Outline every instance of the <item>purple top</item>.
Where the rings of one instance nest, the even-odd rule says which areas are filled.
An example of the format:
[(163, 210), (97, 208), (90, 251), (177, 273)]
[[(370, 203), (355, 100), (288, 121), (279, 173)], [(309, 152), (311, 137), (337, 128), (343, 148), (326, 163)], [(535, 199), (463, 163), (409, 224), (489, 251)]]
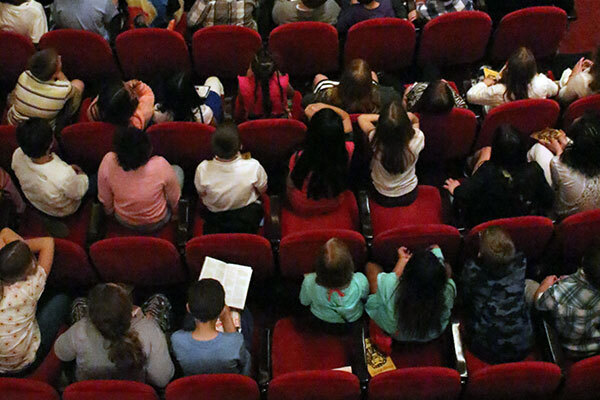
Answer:
[(342, 10), (338, 18), (337, 26), (337, 30), (342, 33), (348, 31), (352, 25), (368, 19), (388, 17), (396, 17), (390, 0), (378, 0), (379, 6), (373, 9), (367, 9), (363, 4), (358, 4), (350, 5), (349, 7)]

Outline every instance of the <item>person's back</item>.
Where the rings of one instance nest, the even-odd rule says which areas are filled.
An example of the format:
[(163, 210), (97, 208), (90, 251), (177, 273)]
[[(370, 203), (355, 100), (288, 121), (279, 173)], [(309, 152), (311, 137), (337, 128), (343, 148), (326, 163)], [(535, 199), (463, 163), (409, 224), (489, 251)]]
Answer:
[(379, 1), (373, 0), (356, 0), (356, 2), (352, 2), (350, 6), (341, 11), (336, 25), (337, 29), (340, 33), (345, 33), (355, 24), (362, 21), (375, 18), (381, 18), (385, 17), (392, 18), (396, 16), (390, 0), (383, 0)]
[(196, 0), (187, 14), (187, 21), (188, 25), (192, 30), (196, 30), (200, 28), (219, 25), (228, 25), (243, 26), (257, 31), (257, 23), (253, 16), (254, 12), (258, 5), (255, 0)]
[(409, 20), (413, 20), (418, 16), (423, 18), (426, 20), (430, 20), (447, 13), (473, 10), (473, 0), (416, 0), (416, 15), (409, 14)]
[(111, 32), (109, 28), (112, 20), (120, 14), (114, 0), (55, 0), (52, 4), (52, 15), (58, 28), (77, 29), (84, 30), (96, 33), (109, 40)]
[(273, 8), (272, 15), (274, 22), (278, 25), (295, 22), (308, 21), (322, 22), (334, 25), (337, 21), (338, 16), (340, 12), (340, 6), (333, 0), (276, 0)]
[(5, 31), (12, 31), (30, 38), (34, 44), (38, 43), (42, 35), (48, 31), (46, 15), (43, 7), (40, 3), (34, 0), (4, 0), (0, 2), (0, 30)]

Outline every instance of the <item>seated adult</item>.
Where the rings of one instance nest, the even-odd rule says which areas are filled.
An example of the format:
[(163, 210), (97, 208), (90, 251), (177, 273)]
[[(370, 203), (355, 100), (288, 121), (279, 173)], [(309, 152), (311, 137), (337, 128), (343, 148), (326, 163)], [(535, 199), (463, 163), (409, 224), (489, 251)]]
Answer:
[(114, 137), (114, 151), (106, 154), (101, 163), (98, 172), (98, 199), (103, 204), (105, 212), (109, 215), (114, 214), (118, 222), (128, 228), (142, 232), (152, 232), (158, 230), (167, 224), (176, 213), (183, 183), (183, 172), (179, 166), (172, 166), (162, 157), (152, 155), (152, 146), (146, 133), (135, 128), (119, 128)]
[(437, 79), (430, 82), (416, 82), (406, 88), (403, 100), (403, 104), (407, 111), (420, 113), (440, 115), (450, 112), (454, 107), (463, 108), (468, 108), (465, 101), (445, 80)]
[(62, 71), (62, 63), (60, 57), (54, 49), (44, 49), (34, 54), (28, 61), (28, 69), (20, 75), (16, 86), (10, 95), (8, 101), (9, 107), (7, 117), (9, 124), (16, 125), (24, 122), (30, 118), (38, 118), (48, 120), (54, 128), (57, 116), (62, 112), (69, 116), (73, 115), (79, 108), (84, 87), (84, 83), (76, 79), (70, 82)]
[(340, 11), (340, 7), (335, 0), (276, 0), (272, 12), (273, 21), (278, 25), (295, 22), (307, 21), (324, 22), (332, 25), (336, 24)]
[(345, 33), (356, 23), (370, 19), (377, 18), (385, 18), (383, 17), (394, 18), (396, 15), (391, 0), (383, 0), (379, 1), (375, 0), (351, 0), (349, 7), (343, 8), (339, 15), (338, 20), (336, 25), (337, 29), (340, 33)]
[(18, 33), (24, 36), (29, 37), (34, 44), (38, 43), (42, 35), (48, 31), (46, 15), (43, 7), (40, 3), (34, 0), (0, 0), (0, 30), (5, 31), (10, 31)]
[(89, 187), (89, 178), (77, 165), (70, 165), (64, 162), (57, 154), (52, 151), (54, 140), (52, 129), (46, 121), (36, 118), (32, 118), (16, 128), (18, 147), (13, 154), (11, 166), (19, 182), (24, 195), (37, 210), (54, 217), (63, 217), (71, 215), (77, 211)]
[(419, 18), (421, 18), (428, 21), (446, 13), (468, 10), (473, 10), (473, 1), (471, 0), (410, 0), (414, 5), (414, 10), (410, 11), (408, 17), (409, 21), (414, 21)]
[(520, 134), (512, 127), (508, 125), (501, 125), (495, 133), (491, 148), (484, 148), (477, 154), (474, 174), (462, 182), (452, 179), (447, 179), (444, 186), (454, 197), (454, 204), (465, 224), (470, 227), (491, 220), (495, 219), (529, 215), (546, 215), (552, 207), (553, 199), (553, 191), (545, 180), (543, 172), (537, 163), (527, 162), (525, 149)]
[(564, 135), (547, 143), (534, 145), (529, 154), (530, 158), (536, 161), (551, 177), (551, 183), (556, 193), (554, 211), (560, 219), (579, 212), (600, 208), (600, 147), (600, 119), (592, 114), (586, 114), (571, 125), (567, 130), (568, 138)]
[(558, 85), (553, 81), (543, 74), (537, 72), (537, 67), (535, 58), (532, 52), (528, 49), (524, 47), (519, 47), (510, 57), (504, 67), (500, 72), (499, 80), (489, 77), (478, 83), (470, 88), (467, 93), (468, 103), (485, 106), (487, 110), (497, 106), (511, 101), (527, 99), (543, 99), (553, 97), (558, 93)]
[(593, 61), (586, 59), (582, 57), (572, 69), (566, 69), (563, 73), (560, 80), (560, 90), (558, 94), (559, 100), (563, 103), (569, 103), (583, 97), (599, 93), (600, 91), (600, 46), (594, 54)]
[(581, 262), (581, 268), (576, 272), (560, 279), (553, 275), (548, 277), (541, 283), (537, 292), (536, 309), (549, 312), (554, 325), (558, 332), (561, 344), (566, 351), (568, 356), (575, 358), (581, 358), (596, 355), (600, 352), (600, 247), (596, 241), (585, 253)]
[(140, 11), (133, 20), (134, 28), (150, 27), (157, 28), (166, 28), (172, 30), (179, 22), (183, 15), (184, 7), (184, 0), (125, 0), (133, 14), (136, 11)]
[(110, 0), (56, 0), (51, 4), (52, 16), (57, 28), (85, 30), (99, 34), (108, 41), (114, 38), (119, 31), (121, 21), (116, 1)]
[(142, 309), (133, 305), (130, 296), (123, 287), (112, 283), (95, 285), (87, 299), (79, 299), (75, 301), (72, 314), (75, 318), (71, 327), (57, 339), (54, 348), (57, 357), (63, 361), (76, 361), (76, 381), (93, 380), (122, 379), (146, 382), (158, 387), (165, 387), (174, 375), (174, 366), (171, 359), (165, 334), (161, 328), (161, 322), (166, 329), (165, 322), (171, 307), (166, 297), (159, 295), (152, 296)]
[(306, 214), (332, 212), (340, 205), (340, 194), (347, 189), (348, 181), (348, 169), (354, 146), (353, 142), (346, 142), (345, 132), (351, 132), (352, 128), (348, 115), (341, 110), (322, 104), (315, 104), (306, 109), (310, 119), (303, 149), (292, 155), (289, 162), (289, 172), (287, 187), (287, 200), (292, 209), (299, 213)]
[(257, 24), (253, 15), (258, 6), (257, 2), (253, 0), (196, 0), (187, 14), (187, 23), (191, 30), (196, 30), (205, 27), (219, 25), (228, 25), (243, 26), (257, 31)]

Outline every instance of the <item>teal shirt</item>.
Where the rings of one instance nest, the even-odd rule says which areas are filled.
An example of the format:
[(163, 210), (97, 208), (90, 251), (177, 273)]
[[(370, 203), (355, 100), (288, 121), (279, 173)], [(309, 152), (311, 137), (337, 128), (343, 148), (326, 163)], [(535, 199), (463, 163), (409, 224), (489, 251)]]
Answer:
[[(457, 293), (456, 286), (452, 279), (448, 279), (443, 295), (445, 300), (445, 307), (441, 314), (441, 323), (440, 330), (433, 330), (423, 337), (415, 337), (409, 333), (398, 330), (398, 320), (395, 308), (395, 297), (399, 279), (394, 272), (389, 273), (380, 273), (377, 277), (378, 288), (376, 293), (370, 295), (365, 306), (365, 310), (370, 317), (379, 327), (398, 341), (407, 341), (426, 342), (438, 338), (446, 328), (450, 319), (452, 310)], [(433, 253), (442, 261), (441, 251), (434, 249)]]
[(317, 318), (330, 323), (336, 323), (353, 322), (357, 320), (362, 316), (364, 309), (363, 300), (367, 298), (369, 291), (368, 281), (365, 275), (361, 273), (354, 273), (351, 282), (346, 288), (339, 290), (331, 290), (317, 284), (316, 281), (316, 273), (305, 274), (300, 293), (300, 302), (306, 306), (310, 306), (310, 310)]

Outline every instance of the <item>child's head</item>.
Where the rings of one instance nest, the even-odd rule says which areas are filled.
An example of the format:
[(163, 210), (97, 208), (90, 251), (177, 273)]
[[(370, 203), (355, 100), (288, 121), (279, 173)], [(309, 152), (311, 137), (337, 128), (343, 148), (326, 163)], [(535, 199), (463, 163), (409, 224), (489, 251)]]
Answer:
[(377, 92), (372, 83), (372, 71), (369, 65), (365, 60), (359, 59), (354, 59), (343, 70), (340, 80), (340, 84), (334, 90), (343, 109), (349, 112), (360, 113), (367, 113), (376, 112), (379, 106), (379, 100)]
[(131, 92), (123, 81), (117, 81), (109, 83), (103, 87), (99, 94), (97, 104), (100, 115), (102, 121), (122, 126), (128, 126), (131, 117), (135, 111), (138, 105), (138, 100)]
[(225, 121), (218, 126), (212, 135), (211, 142), (213, 153), (219, 158), (227, 160), (234, 158), (240, 150), (241, 146), (238, 130), (236, 124), (231, 121)]
[(18, 145), (27, 156), (33, 159), (39, 158), (49, 153), (53, 144), (53, 132), (51, 127), (47, 121), (39, 118), (31, 118), (16, 128), (16, 137)]
[(455, 105), (452, 91), (447, 83), (439, 79), (429, 83), (418, 102), (415, 105), (414, 111), (422, 113), (438, 115), (445, 114), (451, 111)]
[(492, 149), (490, 159), (496, 166), (506, 169), (510, 171), (526, 163), (526, 152), (527, 150), (523, 142), (521, 134), (513, 127), (507, 124), (503, 124), (496, 129), (492, 143)]
[[(489, 268), (501, 268), (510, 264), (515, 259), (516, 251), (514, 244), (509, 234), (502, 228), (498, 226), (491, 226), (481, 232), (479, 243), (479, 256), (483, 263), (483, 266)], [(493, 270), (489, 272), (495, 272)]]
[(15, 282), (24, 279), (35, 266), (35, 257), (26, 243), (17, 239), (16, 241), (11, 242), (0, 249), (0, 281), (7, 283)]
[(600, 118), (596, 115), (592, 113), (586, 113), (575, 121), (568, 129), (567, 134), (574, 141), (566, 147), (561, 157), (561, 161), (571, 168), (591, 178), (600, 175), (600, 157), (597, 156), (600, 154)]
[(379, 154), (379, 158), (382, 165), (389, 173), (394, 174), (403, 172), (409, 164), (413, 161), (415, 156), (408, 150), (408, 145), (415, 133), (411, 122), (401, 103), (396, 100), (388, 105), (382, 110), (373, 139), (373, 147), (375, 152)]
[(512, 100), (528, 99), (528, 85), (537, 73), (537, 67), (535, 58), (532, 52), (527, 47), (520, 47), (508, 59), (506, 68), (503, 73), (501, 81), (506, 85), (506, 91), (505, 95), (507, 99)]
[(327, 0), (302, 0), (302, 2), (307, 8), (314, 9), (320, 7), (325, 4)]
[(193, 109), (201, 105), (203, 101), (197, 94), (191, 79), (190, 73), (186, 72), (181, 72), (171, 76), (165, 83), (164, 92), (164, 98), (161, 105), (162, 111), (169, 111), (174, 112), (174, 121), (186, 121), (191, 119)]
[(352, 256), (344, 242), (336, 238), (332, 238), (324, 244), (316, 261), (315, 269), (316, 271), (316, 283), (324, 287), (332, 289), (344, 287), (349, 284), (352, 279), (354, 271), (354, 265)]
[(128, 171), (135, 170), (144, 165), (148, 162), (152, 154), (152, 146), (149, 137), (145, 132), (133, 127), (120, 127), (115, 133), (113, 141), (113, 145), (117, 158), (118, 163), (124, 171)]
[(37, 78), (42, 81), (49, 81), (55, 73), (61, 70), (62, 66), (60, 58), (56, 50), (50, 48), (48, 49), (40, 50), (31, 56), (28, 62), (28, 70)]
[(222, 312), (225, 305), (225, 292), (223, 287), (220, 282), (214, 279), (203, 279), (192, 283), (188, 290), (187, 303), (188, 312), (197, 320), (204, 323), (216, 320)]
[(596, 238), (592, 243), (587, 249), (583, 257), (582, 262), (582, 266), (587, 280), (596, 288), (600, 291), (600, 238)]

